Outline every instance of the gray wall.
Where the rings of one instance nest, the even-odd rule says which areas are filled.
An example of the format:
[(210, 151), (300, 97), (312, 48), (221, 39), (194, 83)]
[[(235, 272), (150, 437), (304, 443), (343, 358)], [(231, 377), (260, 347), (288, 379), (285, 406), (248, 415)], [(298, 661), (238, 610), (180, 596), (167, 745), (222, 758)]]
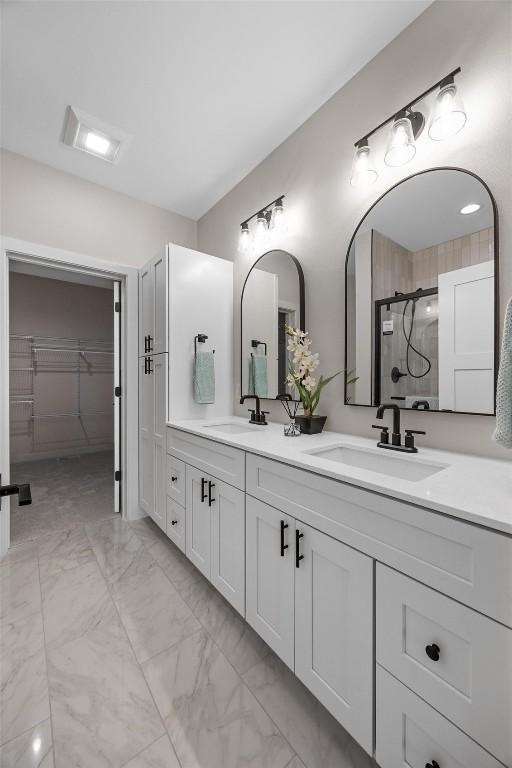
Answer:
[(197, 224), (192, 220), (57, 170), (6, 150), (0, 150), (0, 234), (40, 244), (56, 247), (131, 266), (140, 266), (152, 257), (165, 243), (170, 242), (193, 248), (197, 245)]
[[(306, 280), (307, 324), (320, 355), (322, 371), (329, 373), (343, 367), (344, 323), (344, 261), (351, 234), (365, 211), (387, 188), (405, 176), (427, 167), (450, 165), (471, 169), (488, 183), (500, 210), (500, 266), (501, 314), (512, 291), (512, 179), (511, 136), (512, 8), (511, 2), (447, 1), (435, 3), (199, 221), (199, 248), (220, 256), (232, 255), (235, 260), (235, 349), (239, 349), (239, 295), (250, 264), (247, 258), (237, 256), (238, 224), (263, 204), (283, 193), (292, 226), (285, 242), (277, 244), (295, 254), (303, 265)], [(431, 142), (425, 134), (419, 139), (417, 155), (405, 168), (390, 169), (379, 163), (380, 178), (370, 190), (355, 190), (349, 184), (354, 141), (431, 84), (459, 65), (464, 69), (457, 79), (469, 118), (462, 133), (444, 142)], [(429, 434), (419, 442), (430, 446), (509, 458), (508, 453), (491, 442), (493, 417), (408, 413), (405, 418), (410, 428), (425, 428)], [(370, 427), (374, 417), (373, 409), (344, 406), (341, 376), (330, 384), (322, 398), (320, 411), (329, 416), (328, 427), (335, 430), (376, 437)], [(386, 133), (381, 132), (378, 149), (381, 157)], [(274, 418), (281, 414), (277, 405), (272, 407)]]

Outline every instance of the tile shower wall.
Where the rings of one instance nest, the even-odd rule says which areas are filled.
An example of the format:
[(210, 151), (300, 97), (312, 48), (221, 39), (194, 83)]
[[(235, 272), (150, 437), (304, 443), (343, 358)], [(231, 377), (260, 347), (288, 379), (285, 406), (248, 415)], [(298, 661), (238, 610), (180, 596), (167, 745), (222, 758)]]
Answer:
[[(512, 291), (512, 260), (506, 256), (512, 252), (512, 151), (509, 128), (512, 118), (512, 4), (490, 0), (447, 0), (434, 3), (199, 221), (199, 248), (213, 254), (235, 259), (235, 313), (239, 311), (241, 287), (253, 258), (236, 256), (240, 221), (269, 200), (285, 192), (290, 224), (287, 236), (278, 244), (298, 257), (305, 271), (307, 325), (320, 356), (322, 372), (329, 373), (343, 368), (344, 360), (344, 270), (346, 253), (353, 231), (369, 207), (393, 184), (422, 169), (443, 166), (466, 168), (481, 176), (490, 188), (501, 214), (500, 223), (500, 276), (501, 318)], [(387, 136), (385, 131), (374, 137), (380, 177), (370, 189), (354, 189), (349, 182), (354, 142), (396, 109), (459, 65), (463, 68), (458, 80), (469, 118), (462, 133), (442, 143), (429, 140), (426, 130), (419, 140), (416, 156), (406, 167), (391, 169), (382, 163)], [(423, 445), (505, 458), (508, 454), (491, 440), (495, 420), (485, 416), (407, 413), (407, 427), (427, 430)], [(340, 376), (324, 391), (319, 411), (328, 416), (328, 428), (373, 437), (371, 410), (343, 405), (343, 385)], [(270, 404), (272, 419), (281, 418), (281, 406)], [(239, 344), (239, 316), (235, 315), (235, 350)]]

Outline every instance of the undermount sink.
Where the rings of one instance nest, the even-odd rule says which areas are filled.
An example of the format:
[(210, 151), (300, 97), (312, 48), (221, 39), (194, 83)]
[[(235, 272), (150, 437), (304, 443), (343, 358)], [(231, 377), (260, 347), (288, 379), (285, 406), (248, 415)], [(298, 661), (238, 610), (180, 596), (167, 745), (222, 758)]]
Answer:
[(223, 433), (236, 434), (242, 434), (249, 433), (251, 430), (250, 426), (243, 426), (239, 424), (230, 422), (228, 423), (217, 424), (211, 425), (204, 425), (204, 428)]
[(309, 454), (339, 463), (372, 471), (380, 474), (416, 482), (423, 480), (445, 469), (448, 465), (426, 463), (413, 456), (406, 459), (395, 455), (387, 455), (384, 449), (380, 449), (381, 452), (353, 448), (346, 446), (338, 446), (309, 452)]

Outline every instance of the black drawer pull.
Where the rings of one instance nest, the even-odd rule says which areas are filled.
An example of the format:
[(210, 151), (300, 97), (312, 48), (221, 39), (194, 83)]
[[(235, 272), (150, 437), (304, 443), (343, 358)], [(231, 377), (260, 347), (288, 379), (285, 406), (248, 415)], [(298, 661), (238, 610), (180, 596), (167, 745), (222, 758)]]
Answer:
[(440, 767), (439, 763), (435, 760), (432, 760), (431, 763), (427, 763), (425, 766), (425, 768), (440, 768)]
[(178, 520), (172, 520), (171, 523), (172, 526), (174, 526), (178, 524)]
[(177, 476), (171, 476), (171, 482), (175, 483), (176, 481), (177, 483), (178, 478)]
[(205, 491), (207, 482), (206, 478), (201, 478), (201, 504), (202, 502), (203, 504), (207, 497), (206, 490)]
[(212, 497), (212, 491), (214, 487), (215, 489), (215, 485), (212, 481), (208, 481), (208, 505), (210, 508), (215, 501), (215, 498)]
[(285, 544), (285, 530), (290, 526), (282, 520), (280, 522), (280, 553), (282, 558), (285, 554), (285, 550), (288, 549), (289, 544)]
[(303, 538), (304, 534), (297, 529), (296, 530), (296, 564), (296, 568), (300, 568), (300, 562), (303, 558), (304, 560), (304, 555), (300, 554), (300, 539)]
[(148, 335), (148, 352), (152, 352), (153, 350), (153, 337), (150, 335)]
[[(440, 647), (434, 643), (425, 647), (425, 651), (428, 657), (433, 661), (438, 661), (440, 657)], [(437, 768), (434, 764), (432, 768)]]

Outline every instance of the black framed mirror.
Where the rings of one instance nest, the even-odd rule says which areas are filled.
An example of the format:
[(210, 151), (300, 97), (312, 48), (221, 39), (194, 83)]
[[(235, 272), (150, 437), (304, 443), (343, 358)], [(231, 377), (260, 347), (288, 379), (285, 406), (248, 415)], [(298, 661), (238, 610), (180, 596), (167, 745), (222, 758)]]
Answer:
[(465, 169), (442, 167), (426, 170), (408, 177), (391, 188), (372, 205), (356, 228), (347, 251), (345, 271), (345, 368), (355, 371), (356, 381), (345, 386), (345, 404), (374, 407), (388, 401), (406, 409), (494, 415), (498, 354), (498, 217), (496, 203), (488, 187), (480, 177)]
[(285, 324), (305, 329), (305, 287), (303, 270), (297, 258), (285, 250), (273, 250), (264, 254), (254, 263), (245, 280), (241, 297), (241, 337), (240, 360), (241, 391), (243, 395), (256, 395), (263, 399), (275, 399), (278, 394), (287, 393), (294, 397), (294, 391), (286, 383), (289, 358)]

